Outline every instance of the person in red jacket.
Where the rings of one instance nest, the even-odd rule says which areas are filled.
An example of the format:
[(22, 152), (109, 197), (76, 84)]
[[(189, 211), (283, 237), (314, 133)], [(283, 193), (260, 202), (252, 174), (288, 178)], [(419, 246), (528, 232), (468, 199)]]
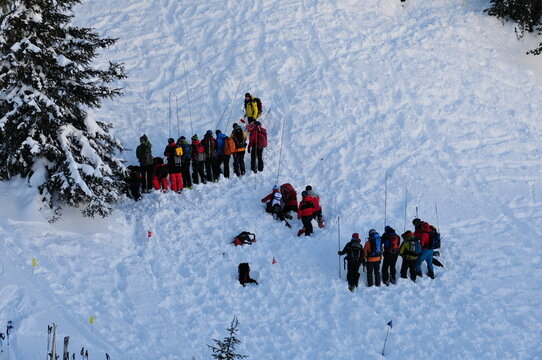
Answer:
[(416, 272), (418, 277), (422, 276), (421, 266), (424, 261), (427, 263), (428, 273), (427, 275), (432, 279), (434, 279), (434, 270), (432, 261), (433, 257), (433, 250), (430, 246), (430, 233), (431, 229), (428, 223), (420, 220), (419, 218), (415, 218), (412, 222), (415, 228), (414, 236), (420, 240), (420, 244), (422, 249), (422, 253), (418, 258), (416, 266)]
[(288, 214), (291, 211), (298, 212), (298, 205), (297, 194), (293, 186), (289, 183), (285, 183), (280, 186), (280, 190), (282, 194), (283, 198), (284, 207), (283, 208), (284, 215), (289, 219), (293, 218)]
[(181, 173), (181, 162), (182, 148), (179, 149), (181, 155), (178, 155), (177, 150), (178, 146), (173, 138), (168, 138), (168, 144), (165, 148), (164, 155), (167, 159), (168, 168), (171, 187), (171, 190), (178, 193), (181, 193), (183, 188), (183, 183)]
[(255, 121), (255, 122), (247, 126), (247, 131), (250, 133), (249, 138), (248, 151), (251, 155), (251, 170), (255, 173), (263, 171), (264, 167), (263, 156), (263, 151), (266, 146), (267, 148), (267, 134), (266, 129), (264, 129), (259, 121)]
[(162, 192), (166, 192), (168, 188), (168, 183), (167, 179), (168, 173), (168, 168), (161, 157), (154, 157), (153, 160), (153, 171), (151, 181), (153, 186), (155, 190), (161, 190)]
[(318, 193), (314, 192), (312, 186), (308, 185), (307, 185), (305, 190), (312, 200), (314, 205), (314, 212), (313, 216), (317, 221), (319, 228), (323, 228), (324, 227), (324, 223), (322, 213), (322, 209), (319, 202), (320, 199)]
[(286, 226), (290, 228), (291, 226), (287, 221), (285, 217), (283, 202), (282, 194), (279, 189), (278, 185), (274, 185), (272, 193), (261, 199), (262, 204), (267, 202), (266, 207), (266, 212), (272, 214), (275, 220), (280, 220), (285, 222)]
[(301, 219), (303, 224), (303, 228), (298, 231), (297, 236), (301, 236), (303, 233), (308, 236), (313, 233), (313, 229), (311, 221), (312, 221), (314, 213), (314, 205), (307, 193), (304, 190), (302, 193), (302, 200), (299, 205), (298, 214), (298, 219)]

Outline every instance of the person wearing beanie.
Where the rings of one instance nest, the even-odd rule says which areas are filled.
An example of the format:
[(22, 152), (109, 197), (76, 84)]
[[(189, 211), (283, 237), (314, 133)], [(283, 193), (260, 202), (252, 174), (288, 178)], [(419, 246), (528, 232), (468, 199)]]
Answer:
[(395, 285), (396, 281), (396, 263), (398, 258), (399, 252), (400, 238), (392, 227), (386, 225), (384, 234), (382, 236), (382, 242), (384, 251), (383, 254), (382, 277), (383, 282), (387, 287), (390, 282)]
[(181, 174), (182, 152), (182, 147), (176, 144), (175, 140), (172, 138), (168, 138), (168, 144), (164, 151), (164, 156), (166, 157), (167, 161), (169, 175), (170, 185), (171, 190), (177, 193), (181, 193), (183, 188), (183, 183)]
[(260, 200), (262, 203), (266, 203), (266, 212), (272, 214), (275, 220), (284, 221), (287, 227), (291, 228), (291, 226), (288, 222), (285, 217), (284, 210), (284, 204), (283, 200), (282, 195), (278, 186), (274, 184), (272, 192)]
[(204, 153), (205, 157), (204, 162), (206, 177), (207, 181), (217, 182), (218, 180), (219, 174), (217, 170), (217, 156), (216, 152), (217, 146), (217, 142), (213, 135), (212, 131), (208, 130), (204, 136), (203, 140), (201, 142), (204, 148)]
[(183, 189), (191, 189), (192, 185), (192, 180), (190, 172), (190, 167), (192, 156), (192, 147), (187, 142), (185, 137), (181, 136), (177, 141), (177, 145), (182, 148), (181, 165), (181, 173), (183, 184)]
[(374, 277), (374, 283), (378, 288), (381, 282), (380, 275), (380, 268), (382, 249), (382, 244), (380, 236), (374, 229), (369, 230), (369, 231), (367, 240), (364, 247), (364, 261), (366, 265), (367, 269), (367, 286), (369, 287), (373, 286), (373, 275)]
[(421, 248), (420, 244), (419, 239), (415, 237), (411, 231), (407, 231), (400, 236), (404, 238), (399, 250), (399, 254), (403, 259), (401, 268), (400, 273), (401, 278), (407, 278), (407, 271), (411, 272), (410, 273), (410, 278), (414, 283), (416, 280), (416, 268), (417, 260), (421, 252)]
[(229, 178), (230, 172), (229, 164), (231, 155), (224, 153), (227, 136), (217, 129), (215, 133), (216, 133), (216, 141), (217, 145), (216, 154), (216, 170), (218, 174), (222, 173), (225, 178)]
[(244, 104), (245, 113), (244, 115), (247, 119), (248, 124), (250, 124), (254, 122), (259, 116), (258, 108), (257, 103), (255, 99), (251, 94), (247, 92), (245, 95)]
[(314, 205), (313, 203), (304, 190), (302, 193), (302, 200), (299, 205), (298, 214), (298, 219), (301, 219), (303, 224), (303, 228), (298, 231), (297, 236), (301, 236), (303, 233), (305, 236), (309, 236), (313, 233), (313, 229), (312, 222), (314, 211)]
[(351, 291), (358, 287), (359, 279), (360, 276), (359, 269), (362, 263), (363, 255), (363, 249), (360, 238), (358, 233), (353, 233), (352, 236), (351, 241), (346, 244), (342, 251), (338, 251), (339, 256), (343, 255), (347, 255), (344, 260), (347, 262), (347, 279), (350, 292)]
[(152, 145), (145, 134), (140, 137), (140, 145), (137, 146), (136, 151), (136, 156), (139, 162), (142, 176), (142, 191), (145, 193), (149, 193), (152, 188), (153, 164)]
[(204, 185), (206, 182), (204, 171), (205, 156), (204, 151), (205, 149), (199, 140), (197, 134), (195, 134), (191, 137), (192, 141), (191, 145), (192, 153), (192, 184), (199, 184), (200, 180)]
[(235, 142), (235, 152), (232, 154), (233, 158), (233, 164), (234, 172), (238, 177), (245, 174), (245, 164), (244, 160), (245, 152), (246, 147), (247, 135), (237, 123), (233, 123), (233, 130), (230, 136)]

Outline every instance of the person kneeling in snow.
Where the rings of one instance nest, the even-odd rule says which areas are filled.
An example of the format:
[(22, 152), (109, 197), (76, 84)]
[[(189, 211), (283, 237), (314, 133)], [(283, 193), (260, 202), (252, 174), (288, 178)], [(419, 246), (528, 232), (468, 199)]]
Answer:
[(266, 207), (266, 212), (272, 214), (275, 220), (278, 219), (285, 222), (286, 226), (291, 227), (291, 225), (286, 221), (285, 216), (283, 210), (282, 195), (277, 185), (274, 185), (272, 193), (261, 199), (262, 204), (263, 203), (267, 202)]

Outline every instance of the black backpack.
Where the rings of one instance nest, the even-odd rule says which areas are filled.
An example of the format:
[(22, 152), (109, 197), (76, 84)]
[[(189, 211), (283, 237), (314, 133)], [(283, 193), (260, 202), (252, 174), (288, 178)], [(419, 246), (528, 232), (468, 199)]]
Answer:
[(242, 232), (236, 236), (231, 243), (237, 246), (238, 245), (251, 244), (255, 242), (256, 242), (256, 237), (254, 233), (253, 233), (245, 231)]
[(357, 264), (361, 264), (363, 257), (363, 248), (360, 242), (352, 242), (349, 247), (347, 257), (348, 261)]
[(245, 143), (242, 129), (239, 127), (234, 130), (232, 136), (235, 143), (237, 149), (243, 148), (246, 147), (246, 143)]
[(258, 98), (254, 98), (253, 102), (254, 101), (256, 103), (258, 111), (258, 115), (259, 117), (262, 113), (263, 108), (261, 100)]
[(239, 281), (244, 288), (246, 283), (254, 283), (258, 285), (257, 281), (253, 279), (250, 278), (250, 268), (248, 263), (240, 263), (238, 266)]
[(441, 243), (440, 233), (438, 231), (434, 230), (433, 229), (430, 233), (429, 231), (429, 249), (440, 249)]

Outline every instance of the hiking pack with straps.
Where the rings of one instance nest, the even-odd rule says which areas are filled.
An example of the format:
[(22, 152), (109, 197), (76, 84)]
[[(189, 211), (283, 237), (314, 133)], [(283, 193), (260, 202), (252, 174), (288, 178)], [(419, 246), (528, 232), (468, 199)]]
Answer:
[(234, 153), (236, 149), (236, 145), (234, 139), (231, 137), (227, 137), (225, 138), (224, 139), (224, 151), (223, 151), (225, 155), (230, 155)]
[(236, 148), (238, 149), (246, 147), (246, 144), (244, 138), (243, 130), (239, 127), (233, 131), (233, 132), (232, 136), (235, 143)]
[(249, 244), (256, 242), (256, 237), (254, 233), (243, 231), (233, 239), (232, 244), (236, 245), (236, 246), (240, 245)]
[(260, 116), (262, 114), (263, 108), (262, 103), (260, 98), (254, 98), (253, 100), (256, 104), (258, 112), (258, 116)]
[(440, 233), (435, 229), (429, 232), (429, 249), (440, 249), (441, 245), (441, 240)]
[(389, 253), (395, 254), (399, 252), (400, 242), (400, 237), (395, 233), (388, 233), (387, 238), (388, 236), (388, 248), (384, 250)]
[(413, 240), (406, 240), (409, 241), (409, 245), (406, 252), (407, 255), (417, 257), (421, 254), (421, 247), (420, 242), (418, 238), (414, 238)]
[(250, 268), (248, 263), (240, 263), (238, 266), (239, 281), (244, 288), (246, 283), (254, 283), (258, 286), (258, 282), (250, 277)]
[(377, 257), (381, 256), (381, 238), (379, 234), (376, 232), (369, 236), (370, 247), (370, 251), (368, 255), (368, 256), (373, 257)]
[(177, 145), (174, 150), (172, 154), (174, 165), (179, 166), (181, 165), (182, 161), (183, 150), (181, 146), (179, 145)]
[(261, 125), (256, 128), (257, 134), (257, 147), (259, 148), (263, 148), (267, 147), (268, 143), (267, 138), (267, 133), (265, 127), (264, 129)]
[(363, 257), (363, 248), (361, 245), (361, 243), (356, 241), (351, 243), (348, 250), (348, 255), (347, 257), (349, 262), (352, 262), (356, 264), (361, 264)]

